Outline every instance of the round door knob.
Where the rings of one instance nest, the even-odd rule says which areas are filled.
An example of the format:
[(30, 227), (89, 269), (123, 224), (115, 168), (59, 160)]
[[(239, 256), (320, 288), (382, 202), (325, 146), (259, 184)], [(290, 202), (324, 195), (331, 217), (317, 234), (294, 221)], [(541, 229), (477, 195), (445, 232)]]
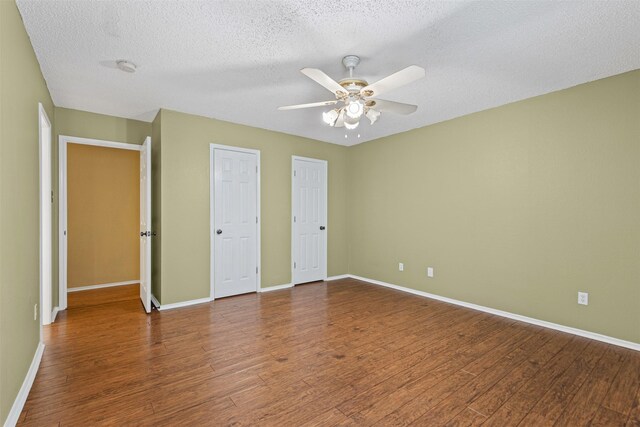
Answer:
[(325, 230), (325, 226), (320, 226), (320, 230)]
[(140, 236), (143, 237), (147, 236), (147, 232), (140, 232)]
[(221, 233), (222, 235), (222, 230), (221, 229), (217, 229), (216, 232), (216, 234), (220, 235)]

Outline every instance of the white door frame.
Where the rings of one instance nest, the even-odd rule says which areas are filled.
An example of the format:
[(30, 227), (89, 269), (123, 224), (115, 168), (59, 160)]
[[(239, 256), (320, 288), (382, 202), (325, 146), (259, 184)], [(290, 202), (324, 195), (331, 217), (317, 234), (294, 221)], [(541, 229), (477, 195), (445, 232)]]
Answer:
[(52, 321), (54, 308), (52, 302), (52, 238), (53, 234), (52, 225), (52, 126), (42, 103), (38, 103), (39, 152), (40, 204), (40, 263), (40, 308), (39, 312), (40, 320), (40, 337), (42, 341), (42, 325), (49, 325)]
[(295, 208), (294, 198), (295, 194), (294, 181), (295, 161), (298, 160), (325, 164), (326, 169), (324, 195), (325, 193), (325, 225), (326, 229), (325, 238), (324, 258), (325, 262), (323, 268), (323, 280), (326, 280), (327, 276), (328, 253), (328, 232), (329, 228), (328, 219), (328, 160), (323, 160), (293, 155), (291, 163), (291, 243), (291, 283), (294, 287), (297, 284), (295, 280), (295, 269), (294, 265), (295, 261), (295, 254), (294, 252), (296, 223), (294, 222)]
[(61, 311), (67, 309), (67, 237), (66, 233), (67, 227), (67, 211), (68, 207), (67, 200), (67, 144), (71, 143), (75, 144), (96, 146), (113, 148), (137, 151), (141, 151), (141, 145), (126, 143), (60, 135), (59, 138), (59, 241), (59, 302), (58, 306)]
[(210, 299), (214, 301), (215, 297), (214, 281), (215, 283), (214, 266), (214, 259), (215, 255), (214, 248), (215, 240), (214, 232), (215, 228), (214, 207), (215, 172), (214, 153), (215, 149), (220, 149), (233, 151), (252, 154), (256, 155), (257, 169), (256, 179), (257, 179), (256, 197), (257, 209), (257, 259), (258, 273), (256, 279), (256, 292), (259, 292), (261, 285), (261, 277), (262, 273), (261, 264), (261, 173), (260, 150), (237, 147), (211, 143), (210, 146), (210, 189), (209, 193), (210, 199)]

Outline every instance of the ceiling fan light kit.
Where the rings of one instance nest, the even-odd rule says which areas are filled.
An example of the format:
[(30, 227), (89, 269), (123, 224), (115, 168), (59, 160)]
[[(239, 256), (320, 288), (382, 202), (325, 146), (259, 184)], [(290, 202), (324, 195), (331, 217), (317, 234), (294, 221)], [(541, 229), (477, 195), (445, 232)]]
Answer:
[(334, 126), (338, 118), (340, 113), (337, 109), (335, 109), (325, 112), (323, 112), (323, 121), (331, 126)]
[(359, 100), (354, 99), (349, 102), (346, 107), (346, 115), (353, 119), (359, 119), (362, 115), (364, 111), (364, 104)]
[(359, 121), (356, 121), (352, 123), (345, 121), (344, 126), (345, 128), (349, 130), (353, 130), (357, 128), (359, 125)]
[(366, 80), (353, 78), (353, 71), (360, 61), (359, 57), (355, 55), (348, 55), (343, 58), (342, 63), (349, 71), (349, 78), (343, 79), (337, 82), (331, 78), (319, 69), (303, 68), (301, 72), (324, 87), (335, 95), (335, 100), (279, 107), (279, 110), (288, 110), (333, 105), (343, 102), (343, 106), (323, 112), (322, 117), (324, 122), (333, 127), (344, 127), (349, 130), (357, 129), (360, 119), (364, 116), (373, 124), (378, 120), (382, 112), (389, 112), (399, 114), (411, 114), (417, 110), (417, 106), (374, 98), (375, 96), (407, 84), (424, 77), (426, 71), (421, 67), (412, 65), (370, 85)]
[(371, 124), (374, 124), (377, 120), (381, 114), (381, 113), (371, 108), (370, 107), (366, 113), (366, 117), (370, 120)]

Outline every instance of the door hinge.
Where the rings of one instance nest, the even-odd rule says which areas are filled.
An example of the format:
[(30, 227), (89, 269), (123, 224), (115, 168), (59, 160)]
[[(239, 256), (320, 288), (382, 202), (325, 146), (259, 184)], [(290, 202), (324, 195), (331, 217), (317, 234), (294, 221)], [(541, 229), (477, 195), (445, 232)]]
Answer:
[(296, 216), (294, 216), (294, 224), (296, 221)]
[(256, 223), (258, 223), (258, 218), (256, 215)]
[(297, 268), (297, 265), (295, 261), (294, 264), (294, 269)]
[(294, 170), (294, 174), (293, 172), (294, 177), (296, 177), (296, 170)]
[(256, 274), (258, 274), (258, 268), (256, 265)]
[(255, 170), (257, 174), (258, 171), (258, 166), (256, 164)]
[(54, 201), (54, 194), (52, 189), (51, 194), (51, 203), (55, 202)]

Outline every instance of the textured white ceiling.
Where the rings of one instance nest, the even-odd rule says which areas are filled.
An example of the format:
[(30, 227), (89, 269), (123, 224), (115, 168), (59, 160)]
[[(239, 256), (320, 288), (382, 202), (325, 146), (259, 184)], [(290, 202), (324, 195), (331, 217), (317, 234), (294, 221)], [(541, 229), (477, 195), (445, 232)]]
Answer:
[[(18, 4), (55, 104), (59, 106), (149, 121), (161, 107), (346, 145), (351, 145), (624, 72), (640, 68), (640, 1), (477, 1), (473, 2), (380, 0), (376, 1), (352, 0), (345, 2), (321, 0), (234, 1), (54, 1), (18, 0)], [(345, 131), (322, 124), (321, 109), (277, 111), (277, 106), (333, 99), (333, 95), (300, 73), (302, 67), (320, 68), (337, 80), (348, 75), (340, 61), (345, 54), (357, 54), (363, 59), (355, 74), (372, 82), (414, 63), (426, 68), (426, 78), (385, 95), (385, 99), (418, 104), (418, 111), (409, 117), (384, 114), (374, 126), (365, 121), (345, 139)], [(116, 59), (129, 59), (140, 66), (136, 74), (127, 74), (115, 68)]]

